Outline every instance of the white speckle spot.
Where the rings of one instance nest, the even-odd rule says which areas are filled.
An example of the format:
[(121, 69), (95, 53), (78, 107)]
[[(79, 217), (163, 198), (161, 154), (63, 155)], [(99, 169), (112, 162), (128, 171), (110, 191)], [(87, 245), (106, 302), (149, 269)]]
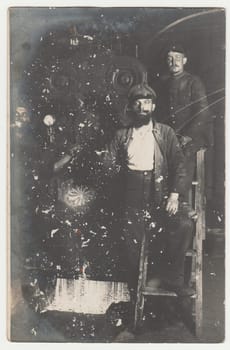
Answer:
[(37, 334), (37, 332), (35, 328), (32, 328), (30, 332), (32, 335), (36, 336)]
[(116, 327), (118, 327), (122, 325), (122, 319), (118, 319), (116, 323)]
[(55, 233), (60, 230), (58, 229), (58, 227), (57, 229), (53, 229), (51, 232), (50, 236), (52, 237), (50, 238), (53, 238)]
[(163, 176), (159, 176), (156, 180), (157, 183), (159, 183), (163, 181)]

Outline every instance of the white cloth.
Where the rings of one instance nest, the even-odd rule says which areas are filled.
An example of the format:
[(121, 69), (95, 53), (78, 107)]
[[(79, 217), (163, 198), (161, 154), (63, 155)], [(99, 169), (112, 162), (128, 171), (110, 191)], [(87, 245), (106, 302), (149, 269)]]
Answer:
[(133, 128), (132, 138), (129, 144), (128, 149), (128, 168), (131, 170), (135, 170), (146, 171), (153, 170), (154, 166), (154, 136), (152, 131), (153, 127), (152, 120), (150, 120), (149, 124), (143, 126), (139, 128)]

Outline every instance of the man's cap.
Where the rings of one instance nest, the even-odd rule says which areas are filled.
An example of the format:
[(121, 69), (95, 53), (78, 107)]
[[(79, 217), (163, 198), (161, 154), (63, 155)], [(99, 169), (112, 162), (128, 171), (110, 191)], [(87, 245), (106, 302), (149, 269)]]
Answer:
[(146, 84), (137, 84), (139, 85), (135, 85), (129, 90), (128, 97), (129, 100), (134, 100), (143, 98), (148, 99), (152, 99), (153, 102), (157, 101), (156, 100), (156, 94), (154, 90), (149, 86)]
[(184, 54), (186, 57), (186, 52), (184, 48), (181, 44), (177, 43), (173, 43), (169, 45), (166, 50), (166, 54), (168, 54), (170, 51), (177, 52)]

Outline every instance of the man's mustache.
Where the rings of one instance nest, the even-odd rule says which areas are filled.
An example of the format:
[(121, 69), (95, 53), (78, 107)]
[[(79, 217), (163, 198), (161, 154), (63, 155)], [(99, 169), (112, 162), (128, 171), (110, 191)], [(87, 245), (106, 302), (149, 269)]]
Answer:
[(136, 115), (136, 116), (133, 121), (134, 125), (136, 126), (140, 126), (148, 124), (148, 123), (150, 120), (150, 114), (145, 114), (147, 115), (144, 115), (140, 117), (140, 115)]

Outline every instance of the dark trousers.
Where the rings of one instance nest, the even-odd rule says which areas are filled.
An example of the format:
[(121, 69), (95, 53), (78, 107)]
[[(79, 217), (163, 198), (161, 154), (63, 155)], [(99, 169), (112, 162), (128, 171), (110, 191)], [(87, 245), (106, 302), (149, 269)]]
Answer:
[(177, 214), (170, 217), (164, 209), (164, 207), (154, 207), (154, 200), (153, 175), (151, 171), (141, 172), (143, 171), (128, 171), (126, 179), (125, 205), (124, 216), (124, 227), (123, 234), (125, 241), (125, 245), (128, 269), (128, 284), (131, 289), (136, 288), (138, 275), (141, 239), (145, 233), (149, 240), (149, 266), (148, 270), (151, 276), (156, 276), (170, 283), (177, 284), (184, 284), (184, 262), (185, 254), (189, 247), (191, 242), (193, 227), (192, 220), (188, 217), (186, 209), (180, 208)]

